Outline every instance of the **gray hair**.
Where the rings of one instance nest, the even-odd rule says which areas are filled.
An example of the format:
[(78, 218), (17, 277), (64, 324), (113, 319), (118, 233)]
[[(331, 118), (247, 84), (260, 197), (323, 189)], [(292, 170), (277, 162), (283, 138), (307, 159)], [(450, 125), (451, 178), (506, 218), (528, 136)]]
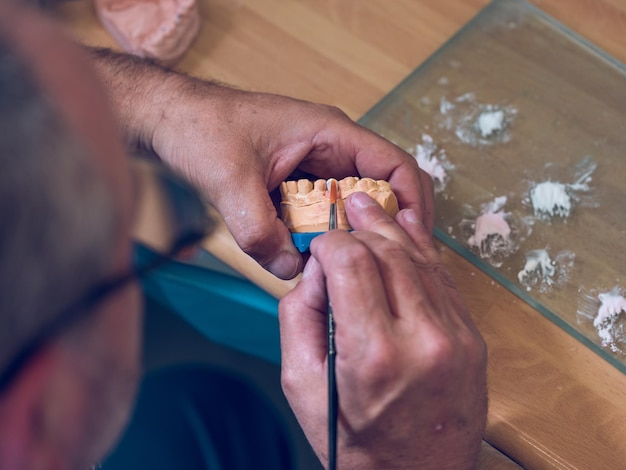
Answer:
[(64, 308), (104, 278), (111, 268), (111, 260), (117, 229), (117, 211), (110, 187), (98, 172), (91, 158), (75, 136), (68, 130), (61, 115), (39, 86), (30, 69), (0, 36), (0, 371), (5, 369), (9, 360), (47, 323)]

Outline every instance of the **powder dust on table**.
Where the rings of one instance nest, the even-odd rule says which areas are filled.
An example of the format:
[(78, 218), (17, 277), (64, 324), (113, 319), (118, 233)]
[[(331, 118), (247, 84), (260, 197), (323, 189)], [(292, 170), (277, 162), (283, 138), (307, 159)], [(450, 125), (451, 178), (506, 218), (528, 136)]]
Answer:
[(579, 289), (581, 294), (578, 301), (577, 320), (579, 324), (588, 324), (595, 329), (603, 347), (615, 353), (625, 354), (626, 348), (626, 306), (625, 289), (619, 286), (615, 286), (610, 290), (595, 289), (587, 292), (583, 288)]
[(560, 252), (552, 259), (546, 249), (537, 249), (529, 251), (525, 255), (525, 263), (524, 267), (518, 274), (518, 281), (530, 292), (534, 287), (541, 293), (546, 293), (554, 288), (562, 286), (569, 280), (569, 276), (573, 268), (575, 257), (573, 252), (565, 250)]
[(617, 343), (625, 343), (625, 331), (626, 299), (621, 293), (619, 288), (615, 288), (609, 292), (600, 293), (597, 298), (601, 303), (593, 323), (602, 341), (602, 345), (609, 348), (615, 352), (623, 352)]
[(438, 127), (451, 131), (461, 142), (473, 146), (505, 143), (510, 140), (510, 129), (517, 113), (517, 109), (508, 105), (489, 104), (479, 103), (474, 94), (470, 92), (457, 97), (449, 99), (444, 96), (440, 99), (439, 114), (436, 118)]
[(428, 173), (433, 180), (436, 192), (442, 191), (445, 187), (449, 178), (448, 171), (455, 167), (448, 161), (446, 153), (444, 149), (438, 147), (434, 142), (432, 137), (427, 134), (422, 134), (422, 143), (417, 144), (414, 148), (409, 150), (416, 160), (421, 169)]

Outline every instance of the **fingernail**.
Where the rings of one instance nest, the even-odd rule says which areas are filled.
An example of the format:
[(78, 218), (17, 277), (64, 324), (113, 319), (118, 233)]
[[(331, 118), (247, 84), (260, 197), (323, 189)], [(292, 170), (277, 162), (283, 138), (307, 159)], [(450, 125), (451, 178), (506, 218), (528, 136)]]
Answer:
[(267, 265), (267, 269), (276, 276), (282, 279), (292, 279), (297, 274), (300, 260), (293, 254), (289, 252), (282, 252)]
[(303, 280), (309, 277), (313, 272), (314, 268), (315, 258), (311, 257), (306, 263), (302, 274), (302, 278)]
[(350, 199), (350, 203), (354, 206), (358, 208), (365, 208), (373, 206), (378, 204), (376, 201), (363, 192), (356, 192), (351, 195)]
[(405, 221), (412, 224), (417, 225), (423, 225), (423, 223), (418, 216), (415, 210), (411, 209), (405, 209), (403, 212), (403, 216)]

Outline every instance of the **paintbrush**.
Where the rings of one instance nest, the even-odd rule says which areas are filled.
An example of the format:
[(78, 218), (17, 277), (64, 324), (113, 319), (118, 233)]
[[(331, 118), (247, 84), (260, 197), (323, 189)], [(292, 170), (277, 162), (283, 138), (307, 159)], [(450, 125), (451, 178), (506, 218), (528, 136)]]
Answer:
[[(328, 418), (329, 470), (335, 470), (337, 458), (336, 452), (337, 436), (338, 404), (338, 396), (336, 383), (335, 364), (336, 351), (335, 348), (335, 327), (332, 309), (329, 299), (327, 308), (328, 316)], [(329, 218), (329, 230), (335, 230), (337, 227), (337, 180), (331, 177), (327, 182), (327, 187), (329, 194), (330, 209)]]

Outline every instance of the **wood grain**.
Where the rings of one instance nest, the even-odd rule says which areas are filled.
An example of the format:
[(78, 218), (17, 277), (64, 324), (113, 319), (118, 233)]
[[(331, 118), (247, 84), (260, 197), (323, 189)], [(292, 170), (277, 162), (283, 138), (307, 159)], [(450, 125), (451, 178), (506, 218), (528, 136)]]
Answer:
[[(192, 74), (217, 79), (241, 88), (280, 93), (339, 106), (353, 118), (358, 119), (437, 49), (489, 2), (485, 0), (368, 0), (200, 0), (203, 25), (201, 34), (178, 68)], [(486, 440), (527, 468), (548, 469), (623, 469), (626, 455), (626, 379), (621, 373), (448, 248), (440, 245), (444, 261), (451, 270), (489, 347), (490, 412)], [(532, 0), (536, 5), (621, 61), (626, 62), (626, 43), (623, 35), (626, 25), (626, 0)], [(90, 44), (113, 46), (112, 40), (101, 30), (88, 1), (67, 3), (59, 11), (60, 18), (75, 36)]]
[[(444, 261), (450, 267), (462, 293), (468, 302), (475, 321), (489, 346), (489, 368), (488, 372), (490, 401), (489, 419), (486, 436), (487, 441), (529, 469), (619, 469), (626, 460), (625, 433), (623, 423), (626, 418), (626, 381), (624, 375), (498, 284), (446, 247), (439, 245)], [(490, 292), (490, 301), (485, 301), (485, 292)]]

